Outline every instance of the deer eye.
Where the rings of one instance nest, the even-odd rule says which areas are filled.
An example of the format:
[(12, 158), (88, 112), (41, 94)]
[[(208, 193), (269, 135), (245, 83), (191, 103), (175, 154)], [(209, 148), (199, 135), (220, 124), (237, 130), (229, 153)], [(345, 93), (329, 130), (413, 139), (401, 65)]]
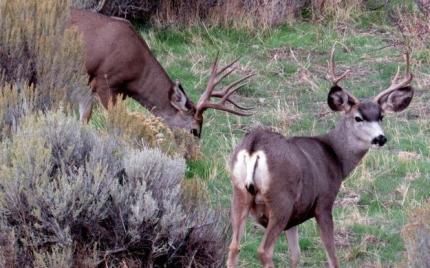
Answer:
[(362, 122), (363, 120), (361, 117), (357, 116), (355, 118), (356, 123), (357, 122)]

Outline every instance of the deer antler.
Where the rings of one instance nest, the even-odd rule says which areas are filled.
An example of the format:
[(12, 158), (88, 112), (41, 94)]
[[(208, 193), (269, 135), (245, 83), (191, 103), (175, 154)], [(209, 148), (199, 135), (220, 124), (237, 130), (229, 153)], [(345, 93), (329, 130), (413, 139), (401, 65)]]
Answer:
[(335, 43), (332, 48), (331, 52), (330, 59), (328, 62), (328, 68), (329, 72), (327, 75), (327, 79), (333, 83), (336, 87), (340, 80), (344, 79), (346, 76), (350, 71), (349, 69), (345, 71), (342, 75), (338, 76), (336, 76), (335, 71), (336, 66), (334, 60), (334, 55), (335, 51), (336, 43)]
[(385, 90), (381, 92), (376, 96), (374, 97), (374, 101), (377, 102), (381, 97), (390, 93), (398, 89), (406, 86), (409, 85), (413, 78), (413, 76), (410, 72), (410, 58), (408, 50), (405, 54), (406, 63), (405, 76), (402, 80), (398, 81), (397, 81), (399, 77), (400, 67), (397, 68), (397, 70), (396, 74), (392, 80), (391, 81), (391, 85)]
[[(345, 78), (346, 76), (350, 71), (349, 69), (344, 72), (339, 76), (336, 76), (335, 72), (336, 64), (335, 66), (334, 55), (335, 51), (336, 43), (335, 43), (332, 48), (331, 52), (330, 59), (328, 62), (328, 70), (327, 79), (333, 83), (333, 86), (338, 86), (338, 84), (341, 80)], [(352, 102), (357, 103), (361, 102), (357, 99), (357, 98), (346, 90), (342, 89), (349, 98), (351, 98)]]
[[(218, 70), (218, 53), (212, 67), (211, 74), (205, 92), (201, 96), (196, 106), (196, 112), (195, 117), (200, 120), (202, 120), (202, 115), (205, 110), (210, 108), (224, 111), (235, 114), (241, 116), (249, 116), (253, 114), (240, 111), (241, 110), (249, 110), (254, 109), (250, 107), (245, 107), (241, 106), (229, 98), (231, 95), (246, 84), (245, 81), (255, 74), (248, 75), (238, 80), (233, 82), (221, 90), (215, 91), (214, 92), (215, 88), (221, 81), (235, 70), (235, 68), (228, 69), (231, 67), (239, 60), (237, 59), (226, 66), (220, 70)], [(210, 97), (220, 98), (220, 102), (214, 103), (210, 102)], [(240, 110), (234, 110), (224, 105), (228, 102)]]

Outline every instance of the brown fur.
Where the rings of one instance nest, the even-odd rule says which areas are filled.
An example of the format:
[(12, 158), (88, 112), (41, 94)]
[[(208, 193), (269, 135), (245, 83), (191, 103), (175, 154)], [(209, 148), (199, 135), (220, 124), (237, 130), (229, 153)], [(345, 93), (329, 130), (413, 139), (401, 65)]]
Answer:
[[(174, 127), (190, 128), (195, 110), (194, 105), (181, 88), (180, 98), (186, 98), (184, 111), (178, 109), (172, 105), (174, 94), (174, 83), (154, 57), (146, 43), (128, 21), (83, 10), (71, 9), (70, 25), (77, 27), (82, 36), (85, 47), (85, 63), (89, 78), (89, 83), (94, 93), (98, 95), (104, 107), (108, 107), (110, 100), (114, 103), (117, 95), (122, 94), (133, 98), (157, 116), (162, 117), (169, 126)], [(92, 103), (82, 106), (82, 111), (85, 115), (83, 119), (87, 121), (91, 115)]]
[[(131, 97), (157, 116), (161, 117), (170, 128), (183, 128), (200, 138), (203, 121), (202, 113), (209, 108), (221, 110), (243, 116), (248, 114), (225, 106), (226, 101), (240, 110), (249, 109), (239, 105), (229, 98), (232, 93), (245, 84), (239, 84), (252, 76), (250, 75), (230, 84), (224, 91), (214, 91), (217, 84), (230, 73), (229, 69), (235, 62), (220, 70), (217, 70), (218, 58), (215, 62), (212, 71), (212, 87), (208, 84), (206, 91), (202, 96), (206, 97), (204, 102), (199, 101), (197, 108), (188, 97), (178, 81), (173, 82), (155, 58), (146, 43), (127, 20), (114, 17), (110, 17), (85, 10), (71, 9), (69, 25), (77, 28), (81, 34), (85, 47), (85, 63), (89, 78), (89, 83), (94, 94), (98, 95), (104, 107), (108, 108), (111, 103), (115, 104), (117, 95), (121, 94), (125, 97)], [(90, 119), (93, 104), (92, 100), (83, 100), (80, 104), (80, 110), (81, 120), (86, 122)], [(208, 103), (211, 97), (222, 98), (219, 103)], [(207, 94), (208, 89), (214, 94)]]

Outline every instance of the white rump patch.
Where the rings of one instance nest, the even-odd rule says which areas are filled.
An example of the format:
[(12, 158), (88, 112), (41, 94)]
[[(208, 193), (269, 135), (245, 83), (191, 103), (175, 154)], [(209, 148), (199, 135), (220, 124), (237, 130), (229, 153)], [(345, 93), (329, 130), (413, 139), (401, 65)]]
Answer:
[(261, 192), (267, 191), (269, 184), (270, 179), (269, 176), (270, 174), (268, 168), (267, 162), (267, 158), (264, 152), (260, 150), (256, 152), (251, 155), (245, 150), (238, 151), (237, 157), (232, 170), (233, 180), (234, 185), (239, 188), (244, 189), (252, 184)]

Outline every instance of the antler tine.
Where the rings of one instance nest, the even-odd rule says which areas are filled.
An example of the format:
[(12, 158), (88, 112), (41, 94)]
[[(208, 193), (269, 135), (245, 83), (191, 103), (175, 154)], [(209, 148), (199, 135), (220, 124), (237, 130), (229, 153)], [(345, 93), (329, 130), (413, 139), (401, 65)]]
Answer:
[(329, 62), (328, 60), (328, 65), (329, 73), (327, 76), (328, 80), (329, 80), (334, 84), (332, 85), (336, 85), (338, 84), (340, 80), (344, 79), (346, 76), (350, 71), (349, 69), (347, 70), (341, 75), (337, 77), (336, 78), (335, 70), (336, 64), (335, 66), (334, 55), (335, 51), (336, 43), (335, 43), (332, 48), (330, 58)]
[[(200, 98), (198, 103), (196, 107), (196, 117), (202, 120), (202, 115), (205, 110), (209, 108), (221, 110), (232, 113), (237, 115), (246, 116), (252, 115), (251, 114), (239, 111), (229, 108), (225, 106), (226, 102), (230, 103), (237, 108), (243, 110), (250, 110), (251, 108), (241, 106), (229, 98), (232, 94), (245, 85), (244, 81), (250, 78), (253, 74), (244, 77), (238, 80), (233, 82), (226, 87), (221, 90), (214, 92), (215, 87), (226, 77), (231, 74), (234, 70), (234, 68), (231, 68), (234, 64), (238, 62), (238, 59), (235, 60), (221, 69), (222, 70), (218, 70), (218, 53), (212, 68), (207, 87), (205, 91)], [(218, 103), (211, 103), (209, 99), (212, 97), (222, 98)]]
[(400, 71), (400, 67), (397, 68), (397, 70), (396, 74), (392, 80), (390, 86), (385, 90), (381, 92), (376, 96), (374, 98), (375, 102), (383, 96), (389, 93), (402, 87), (404, 87), (410, 84), (413, 78), (413, 74), (410, 73), (410, 58), (408, 50), (405, 54), (406, 67), (405, 68), (405, 76), (401, 81), (397, 82)]
[(211, 69), (211, 72), (206, 89), (201, 96), (198, 102), (197, 107), (198, 111), (199, 107), (209, 100), (216, 85), (217, 85), (218, 81), (216, 80), (218, 75), (218, 70), (217, 72), (218, 67), (219, 51), (218, 51)]
[(214, 97), (222, 98), (223, 97), (227, 94), (228, 94), (230, 90), (234, 92), (235, 91), (244, 85), (246, 84), (243, 84), (241, 85), (236, 88), (236, 86), (246, 80), (255, 75), (256, 74), (250, 74), (240, 79), (233, 82), (224, 88), (222, 90), (213, 92), (211, 96)]
[(247, 110), (252, 110), (256, 107), (245, 107), (238, 104), (232, 100), (230, 99), (225, 100), (237, 108), (242, 110), (249, 111)]
[[(229, 64), (227, 65), (218, 72), (217, 75), (219, 75), (229, 68), (233, 66), (233, 65), (239, 61), (239, 58), (236, 59)], [(223, 77), (219, 79), (222, 80), (222, 78), (226, 77), (225, 76), (221, 76)], [(231, 73), (231, 72), (232, 71), (228, 72)], [(232, 70), (234, 70), (233, 68)]]
[(228, 100), (231, 95), (236, 91), (245, 85), (247, 84), (245, 83), (241, 83), (241, 82), (250, 78), (254, 74), (251, 74), (230, 84), (225, 91), (228, 92), (222, 97), (221, 102), (223, 102), (224, 104), (225, 100)]
[(253, 113), (248, 113), (235, 110), (229, 108), (225, 106), (218, 103), (209, 103), (205, 105), (206, 110), (207, 109), (210, 108), (225, 111), (234, 114), (242, 116), (251, 116), (252, 114)]

